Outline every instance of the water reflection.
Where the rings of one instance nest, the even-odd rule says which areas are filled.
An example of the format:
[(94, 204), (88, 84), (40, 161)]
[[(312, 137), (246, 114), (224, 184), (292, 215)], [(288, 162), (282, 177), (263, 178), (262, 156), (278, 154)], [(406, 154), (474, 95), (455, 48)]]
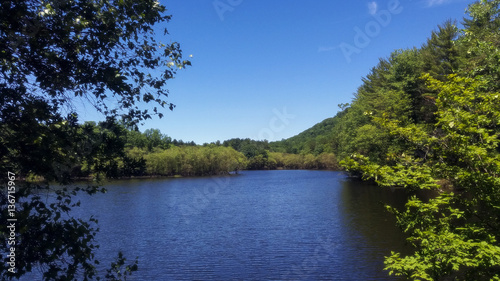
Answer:
[[(130, 258), (139, 257), (139, 270), (128, 280), (393, 280), (383, 270), (383, 256), (389, 254), (391, 250), (404, 251), (404, 238), (394, 224), (394, 217), (385, 211), (384, 204), (404, 204), (406, 197), (403, 191), (392, 191), (349, 180), (343, 173), (324, 171), (244, 171), (240, 175), (222, 179), (224, 183), (218, 190), (205, 188), (217, 181), (213, 178), (162, 179), (114, 182), (107, 186), (108, 193), (89, 197), (82, 197), (82, 208), (77, 215), (87, 217), (92, 213), (98, 218), (101, 230), (97, 238), (101, 247), (97, 256), (107, 265), (120, 249)], [(197, 211), (185, 213), (185, 206)]]
[(405, 190), (385, 188), (350, 179), (342, 180), (341, 201), (342, 218), (347, 230), (350, 238), (348, 247), (357, 247), (357, 254), (367, 256), (369, 261), (373, 261), (375, 268), (383, 268), (383, 261), (382, 257), (390, 255), (391, 251), (396, 251), (405, 254), (411, 253), (411, 249), (405, 241), (405, 235), (397, 228), (395, 217), (386, 210), (385, 205), (389, 205), (402, 210), (409, 196)]

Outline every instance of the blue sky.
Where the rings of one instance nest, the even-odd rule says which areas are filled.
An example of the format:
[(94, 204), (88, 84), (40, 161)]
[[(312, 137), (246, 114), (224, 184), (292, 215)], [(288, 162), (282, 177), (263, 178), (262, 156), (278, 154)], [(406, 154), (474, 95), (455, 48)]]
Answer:
[(386, 57), (394, 50), (421, 46), (437, 26), (448, 19), (462, 20), (467, 5), (473, 2), (464, 0), (427, 0), (331, 1), (279, 0), (272, 1), (252, 0), (161, 0), (173, 17), (167, 25), (170, 35), (160, 40), (164, 42), (179, 41), (185, 57), (191, 56), (192, 66), (178, 72), (176, 78), (167, 83), (170, 94), (168, 102), (176, 104), (174, 111), (165, 110), (163, 119), (148, 120), (140, 129), (157, 128), (173, 138), (202, 143), (233, 138), (244, 138), (276, 140), (293, 136), (321, 121), (335, 115), (338, 110), (338, 104), (350, 102), (361, 81), (378, 62), (379, 58)]

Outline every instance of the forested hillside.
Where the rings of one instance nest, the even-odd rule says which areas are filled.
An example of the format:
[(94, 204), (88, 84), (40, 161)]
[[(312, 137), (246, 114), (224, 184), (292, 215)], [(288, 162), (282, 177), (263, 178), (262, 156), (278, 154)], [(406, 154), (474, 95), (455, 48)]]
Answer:
[(339, 116), (326, 119), (310, 128), (293, 137), (279, 141), (270, 143), (270, 148), (274, 151), (278, 152), (293, 153), (295, 154), (300, 153), (312, 154), (317, 155), (323, 152), (333, 152), (332, 140), (334, 131), (333, 130), (339, 120)]

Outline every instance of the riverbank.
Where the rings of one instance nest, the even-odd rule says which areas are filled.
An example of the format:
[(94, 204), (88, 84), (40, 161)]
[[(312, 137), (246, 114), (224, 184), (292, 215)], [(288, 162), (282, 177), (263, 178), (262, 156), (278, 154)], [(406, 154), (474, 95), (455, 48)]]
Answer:
[[(90, 176), (84, 177), (71, 177), (71, 182), (98, 182), (104, 181), (111, 182), (117, 180), (141, 180), (169, 178), (198, 178), (218, 176), (228, 176), (239, 175), (240, 172), (247, 171), (271, 171), (275, 170), (284, 171), (297, 171), (301, 170), (306, 171), (344, 171), (341, 169), (291, 169), (282, 167), (278, 167), (273, 169), (246, 169), (222, 173), (209, 174), (201, 175), (178, 175), (180, 174), (172, 175), (150, 175), (132, 176), (110, 177), (111, 178), (105, 177)], [(46, 181), (42, 177), (30, 178), (28, 180), (26, 176), (22, 176), (17, 179), (21, 183), (25, 182), (34, 183), (42, 183)]]

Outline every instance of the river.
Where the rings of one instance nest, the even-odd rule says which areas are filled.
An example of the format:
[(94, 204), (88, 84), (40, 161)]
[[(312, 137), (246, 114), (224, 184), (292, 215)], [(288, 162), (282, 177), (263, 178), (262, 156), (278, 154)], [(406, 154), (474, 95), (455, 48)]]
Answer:
[(405, 251), (404, 237), (396, 227), (394, 217), (385, 211), (384, 204), (402, 205), (406, 197), (403, 191), (382, 188), (352, 180), (340, 172), (325, 171), (281, 170), (275, 171), (244, 171), (237, 175), (217, 177), (149, 179), (115, 181), (105, 185), (108, 193), (81, 197), (82, 204), (78, 216), (88, 217), (93, 214), (99, 221), (100, 231), (96, 237), (100, 247), (97, 257), (106, 265), (121, 250), (130, 259), (138, 257), (140, 269), (127, 280), (399, 280), (391, 277), (383, 270), (383, 259), (392, 251)]

